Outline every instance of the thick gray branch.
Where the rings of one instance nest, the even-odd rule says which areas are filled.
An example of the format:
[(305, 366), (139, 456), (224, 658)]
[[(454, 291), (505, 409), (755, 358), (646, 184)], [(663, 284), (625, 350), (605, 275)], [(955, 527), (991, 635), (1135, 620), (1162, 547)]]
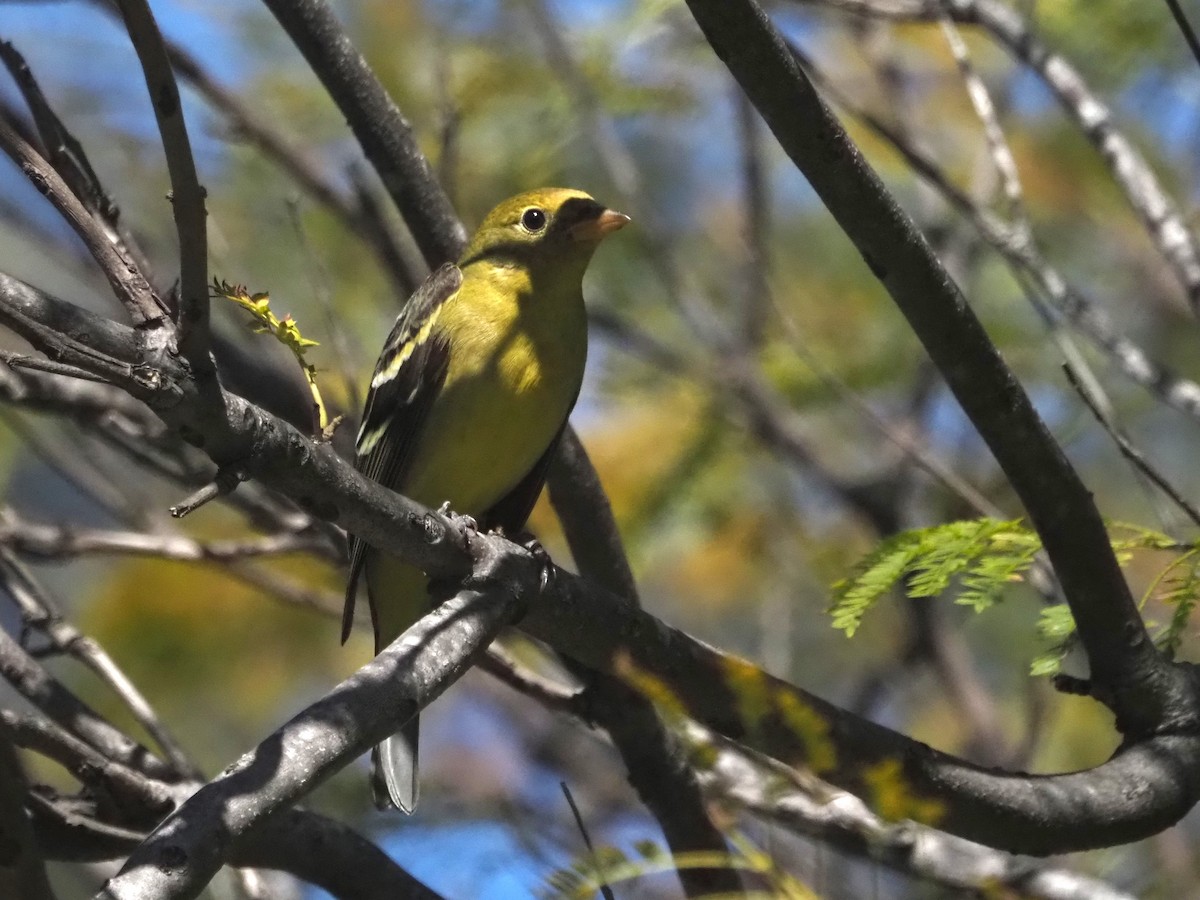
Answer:
[(335, 772), (387, 736), (464, 674), (500, 631), (517, 616), (521, 608), (511, 575), (483, 568), (480, 579), (509, 578), (482, 590), (466, 589), (420, 621), (387, 649), (322, 699), (303, 711), (195, 794), (161, 824), (129, 858), (119, 874), (108, 882), (97, 900), (195, 897), (225, 861), (230, 846), (274, 813), (295, 803)]

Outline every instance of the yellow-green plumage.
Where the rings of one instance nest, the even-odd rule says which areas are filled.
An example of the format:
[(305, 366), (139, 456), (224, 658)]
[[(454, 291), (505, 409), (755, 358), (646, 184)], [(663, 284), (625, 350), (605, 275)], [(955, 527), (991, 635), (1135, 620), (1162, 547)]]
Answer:
[[(545, 457), (556, 441), (578, 394), (583, 375), (587, 341), (581, 278), (602, 236), (628, 222), (627, 217), (606, 209), (580, 191), (542, 188), (504, 201), (486, 217), (455, 270), (440, 269), (409, 303), (429, 306), (421, 314), (403, 313), (376, 370), (359, 439), (359, 465), (365, 472), (430, 508), (449, 502), (453, 511), (475, 517), (485, 527), (501, 526), (511, 533), (520, 529), (540, 488)], [(351, 607), (358, 570), (365, 571), (379, 651), (411, 625), (429, 608), (422, 573), (356, 542), (352, 554), (352, 574), (347, 603)], [(409, 812), (416, 803), (416, 721), (380, 748), (380, 762), (392, 802)]]

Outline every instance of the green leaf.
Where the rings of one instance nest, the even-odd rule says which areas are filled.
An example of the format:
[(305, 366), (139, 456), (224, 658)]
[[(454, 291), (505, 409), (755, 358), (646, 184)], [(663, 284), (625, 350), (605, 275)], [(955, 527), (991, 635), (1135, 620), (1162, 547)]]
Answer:
[(834, 627), (853, 637), (867, 611), (885, 594), (903, 583), (909, 597), (934, 597), (946, 591), (957, 578), (961, 578), (963, 589), (957, 601), (980, 611), (994, 604), (1008, 586), (1020, 580), (1041, 547), (1040, 539), (1019, 520), (1006, 521), (983, 518), (948, 523), (898, 534), (886, 540), (858, 564), (850, 577), (835, 585), (831, 608)]

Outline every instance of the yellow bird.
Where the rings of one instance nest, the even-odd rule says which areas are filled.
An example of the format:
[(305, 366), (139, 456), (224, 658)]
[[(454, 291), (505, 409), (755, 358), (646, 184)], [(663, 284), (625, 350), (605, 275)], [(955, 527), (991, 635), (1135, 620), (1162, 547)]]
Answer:
[[(602, 238), (630, 221), (578, 190), (546, 188), (520, 194), (496, 206), (485, 218), (457, 265), (444, 264), (413, 294), (396, 321), (374, 371), (357, 440), (356, 467), (367, 476), (431, 508), (447, 502), (455, 512), (475, 517), (483, 529), (500, 528), (511, 535), (521, 531), (542, 489), (546, 471), (580, 389), (586, 360), (587, 330), (582, 291), (583, 273)], [(428, 611), (427, 583), (423, 573), (351, 537), (350, 570), (343, 623), (343, 642), (351, 628), (358, 578), (365, 572), (377, 653)], [(413, 812), (418, 801), (418, 717), (414, 717), (373, 754), (376, 804)]]

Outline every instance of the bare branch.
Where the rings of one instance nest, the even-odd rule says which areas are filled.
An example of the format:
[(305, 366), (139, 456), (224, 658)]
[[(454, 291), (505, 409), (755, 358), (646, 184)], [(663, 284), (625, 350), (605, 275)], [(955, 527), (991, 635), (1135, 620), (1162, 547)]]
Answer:
[(51, 676), (20, 647), (16, 641), (0, 629), (0, 673), (17, 691), (62, 728), (81, 738), (109, 759), (155, 778), (170, 779), (176, 776), (173, 770), (150, 752), (118, 730), (83, 703)]
[(198, 180), (178, 89), (162, 38), (146, 0), (117, 0), (127, 30), (142, 67), (161, 137), (172, 188), (171, 200), (179, 246), (180, 273), (179, 294), (179, 350), (191, 365), (198, 379), (204, 382), (216, 376), (212, 360), (209, 321), (207, 226), (206, 195)]
[(356, 137), (405, 220), (430, 267), (457, 258), (466, 242), (466, 234), (417, 143), (411, 127), (352, 43), (325, 0), (263, 0), (293, 40), (344, 115)]
[(1200, 64), (1200, 41), (1177, 0), (1166, 0), (1167, 4), (1197, 63)]
[(0, 147), (18, 166), (29, 180), (51, 203), (82, 240), (111, 286), (116, 297), (125, 307), (135, 324), (153, 323), (164, 319), (168, 312), (164, 303), (154, 292), (131, 258), (109, 240), (103, 227), (84, 206), (58, 174), (4, 119), (0, 116)]
[(225, 561), (295, 553), (325, 552), (327, 544), (323, 538), (311, 533), (284, 533), (241, 539), (199, 541), (181, 534), (135, 532), (40, 524), (23, 519), (12, 508), (0, 507), (0, 544), (26, 556), (42, 559), (68, 559), (96, 554), (148, 556), (183, 561)]
[[(388, 735), (465, 673), (501, 629), (520, 613), (522, 598), (512, 590), (511, 573), (484, 565), (476, 582), (483, 590), (465, 589), (420, 621), (373, 660), (323, 698), (302, 712), (194, 795), (160, 825), (97, 896), (97, 900), (131, 900), (151, 896), (163, 898), (194, 896), (221, 866), (230, 847), (277, 811), (286, 808), (319, 785), (324, 779)], [(513, 560), (491, 559), (490, 565)]]
[(1066, 320), (1111, 359), (1121, 373), (1161, 401), (1192, 418), (1200, 419), (1200, 384), (1180, 376), (1152, 359), (1143, 349), (1113, 326), (1106, 315), (1067, 281), (1062, 274), (1037, 253), (1031, 242), (1023, 240), (993, 213), (979, 205), (954, 185), (943, 171), (895, 129), (855, 103), (819, 72), (809, 58), (794, 44), (789, 44), (792, 53), (822, 90), (844, 109), (889, 143), (908, 163), (918, 177), (931, 186), (978, 231), (985, 241), (1004, 258), (1015, 273), (1027, 275)]
[(10, 731), (17, 746), (37, 753), (59, 764), (82, 784), (107, 817), (120, 821), (123, 825), (149, 827), (175, 806), (171, 787), (113, 760), (69, 732), (39, 715), (19, 716), (7, 710), (0, 710), (0, 719)]
[(49, 161), (70, 187), (77, 198), (107, 227), (110, 239), (121, 245), (122, 252), (131, 257), (145, 276), (151, 275), (148, 261), (129, 232), (120, 225), (120, 211), (93, 168), (83, 147), (53, 110), (22, 55), (9, 43), (0, 41), (0, 56), (20, 90), (34, 120)]
[(925, 21), (933, 20), (947, 11), (958, 22), (980, 25), (1013, 56), (1039, 75), (1108, 165), (1114, 179), (1145, 226), (1156, 249), (1169, 264), (1186, 293), (1193, 312), (1200, 314), (1200, 249), (1177, 208), (1140, 152), (1115, 124), (1109, 109), (1066, 58), (1047, 47), (1017, 10), (998, 0), (796, 0), (796, 2), (824, 5), (861, 15)]
[(1120, 452), (1131, 464), (1138, 471), (1167, 496), (1196, 526), (1200, 527), (1200, 511), (1179, 492), (1144, 456), (1125, 435), (1121, 433), (1089, 391), (1085, 388), (1077, 374), (1070, 365), (1065, 365), (1064, 370), (1072, 386), (1096, 419), (1114, 441)]
[(873, 863), (952, 890), (984, 893), (1007, 890), (1031, 900), (1132, 900), (1132, 896), (1098, 880), (1058, 867), (1045, 865), (1009, 855), (910, 822), (890, 823), (872, 814), (858, 798), (797, 774), (715, 738), (697, 725), (685, 726), (690, 739), (712, 763), (700, 770), (705, 789), (719, 802), (728, 802), (785, 829), (817, 839), (845, 853), (866, 858)]
[[(620, 680), (575, 664), (569, 668), (586, 685), (580, 701), (595, 721), (609, 733), (626, 766), (631, 784), (659, 823), (674, 855), (705, 850), (723, 855), (729, 851), (722, 833), (712, 822), (700, 792), (699, 783), (677, 738), (667, 727), (650, 702)], [(566, 428), (548, 475), (550, 498), (581, 573), (592, 582), (622, 597), (626, 603), (638, 604), (635, 580), (629, 566), (611, 507), (584, 447), (572, 428)], [(689, 868), (676, 870), (687, 897), (741, 891), (741, 882), (733, 867)]]
[(12, 740), (12, 735), (6, 722), (0, 718), (0, 843), (4, 847), (0, 858), (0, 891), (3, 895), (21, 900), (55, 900), (35, 838), (33, 827), (25, 807), (26, 786), (21, 763)]
[(91, 670), (114, 691), (138, 722), (155, 741), (177, 774), (181, 776), (195, 776), (197, 772), (180, 745), (159, 718), (146, 698), (96, 641), (85, 635), (63, 617), (56, 603), (8, 547), (0, 546), (0, 576), (6, 589), (21, 610), (22, 618), (27, 628), (35, 628), (47, 636), (55, 648), (76, 658)]
[[(341, 191), (300, 143), (269, 122), (261, 109), (254, 108), (221, 84), (185, 46), (165, 39), (166, 52), (175, 71), (199, 93), (226, 121), (236, 136), (248, 140), (285, 172), (310, 196), (331, 212), (351, 231), (361, 236), (376, 253), (384, 270), (391, 278), (399, 294), (406, 297), (421, 283), (405, 256), (397, 238), (375, 220), (359, 197), (358, 203)], [(118, 13), (110, 0), (93, 0), (94, 4), (107, 13)]]

